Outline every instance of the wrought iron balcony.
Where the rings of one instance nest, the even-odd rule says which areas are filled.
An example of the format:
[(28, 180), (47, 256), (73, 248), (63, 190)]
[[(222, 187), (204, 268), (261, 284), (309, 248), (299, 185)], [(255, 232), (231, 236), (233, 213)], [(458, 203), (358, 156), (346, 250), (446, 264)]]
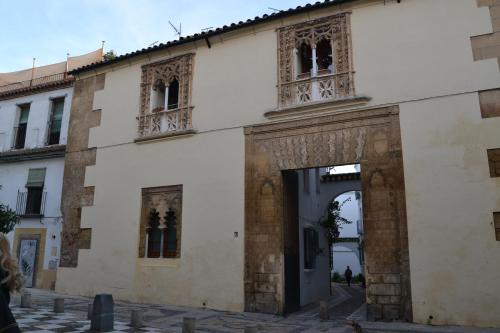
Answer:
[(31, 188), (24, 192), (18, 191), (16, 210), (16, 215), (23, 217), (40, 217), (44, 215), (45, 206), (47, 193), (42, 190), (42, 188)]
[(19, 90), (23, 89), (27, 89), (40, 87), (52, 83), (56, 83), (64, 81), (68, 79), (74, 78), (65, 72), (63, 73), (59, 73), (29, 80), (18, 82), (0, 86), (0, 95), (5, 94)]
[(137, 118), (139, 123), (139, 138), (149, 137), (164, 134), (189, 131), (192, 130), (192, 107), (183, 107), (185, 108), (155, 110), (151, 113), (141, 115)]
[(312, 77), (300, 78), (294, 81), (283, 83), (279, 86), (280, 105), (280, 109), (285, 108), (302, 105), (307, 103), (343, 99), (354, 96), (353, 74), (351, 71), (342, 73), (319, 75)]

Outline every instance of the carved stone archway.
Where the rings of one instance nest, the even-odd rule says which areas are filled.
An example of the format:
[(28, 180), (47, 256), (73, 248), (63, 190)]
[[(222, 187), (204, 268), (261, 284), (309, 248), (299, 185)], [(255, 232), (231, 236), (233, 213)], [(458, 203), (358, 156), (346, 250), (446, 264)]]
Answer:
[(407, 226), (403, 169), (398, 106), (358, 111), (301, 120), (254, 126), (245, 129), (246, 142), (245, 273), (245, 306), (247, 311), (283, 314), (285, 301), (284, 245), (283, 171), (287, 170), (360, 163), (364, 212), (365, 250), (368, 314), (371, 319), (411, 319), (411, 304)]

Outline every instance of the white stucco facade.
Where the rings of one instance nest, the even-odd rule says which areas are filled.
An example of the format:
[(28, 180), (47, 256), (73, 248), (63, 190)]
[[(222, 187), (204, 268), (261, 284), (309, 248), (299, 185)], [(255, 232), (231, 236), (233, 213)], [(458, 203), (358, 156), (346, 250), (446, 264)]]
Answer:
[(11, 150), (15, 139), (14, 129), (19, 117), (19, 105), (29, 104), (30, 108), (26, 136), (25, 149), (45, 147), (48, 133), (48, 125), (51, 110), (52, 100), (60, 98), (64, 98), (65, 102), (64, 107), (59, 144), (66, 145), (68, 124), (72, 97), (72, 87), (60, 89), (0, 101), (0, 152)]
[[(299, 242), (300, 264), (300, 305), (305, 306), (311, 303), (326, 299), (330, 294), (330, 278), (329, 259), (328, 242), (324, 230), (320, 224), (320, 220), (324, 217), (326, 207), (321, 206), (320, 198), (321, 194), (320, 176), (319, 169), (308, 169), (298, 171), (299, 221)], [(305, 265), (304, 229), (312, 227), (318, 234), (318, 252), (315, 257), (314, 267), (308, 269)], [(310, 174), (305, 177), (305, 173)]]
[[(34, 271), (34, 279), (33, 286), (44, 288), (54, 288), (56, 272), (59, 261), (62, 225), (63, 221), (60, 208), (62, 185), (64, 169), (64, 146), (67, 140), (67, 132), (73, 87), (66, 87), (14, 98), (0, 100), (0, 202), (17, 212), (20, 217), (19, 222), (13, 231), (7, 235), (12, 247), (14, 255), (19, 258), (20, 239), (34, 238), (38, 239)], [(40, 214), (30, 215), (27, 208), (27, 188), (30, 169), (45, 169), (43, 183), (43, 195)], [(59, 140), (58, 144), (48, 146), (49, 125), (53, 100), (64, 98), (64, 103)], [(29, 104), (29, 111), (24, 148), (14, 149), (15, 135), (15, 128), (19, 119), (19, 106)], [(40, 150), (53, 149), (58, 150), (58, 156), (46, 156), (37, 154)]]
[[(352, 223), (343, 225), (340, 231), (340, 238), (359, 238), (362, 234), (362, 215), (360, 197), (357, 198), (355, 192), (348, 192), (338, 196), (336, 199), (339, 202), (344, 204), (341, 209), (340, 216), (352, 222)], [(343, 275), (348, 265), (353, 272), (353, 276), (364, 273), (361, 265), (359, 252), (359, 245), (355, 242), (350, 242), (349, 247), (342, 243), (333, 244), (333, 267), (332, 271)]]
[[(106, 74), (105, 88), (95, 93), (93, 109), (102, 110), (101, 124), (90, 131), (89, 147), (97, 147), (97, 164), (86, 169), (85, 186), (95, 186), (94, 206), (82, 209), (82, 228), (92, 228), (92, 249), (80, 250), (77, 268), (59, 268), (57, 286), (58, 291), (91, 296), (98, 292), (110, 292), (119, 299), (217, 308), (241, 311), (244, 306), (244, 165), (245, 161), (244, 126), (270, 122), (263, 114), (277, 107), (277, 27), (331, 14), (343, 8), (329, 8), (221, 35), (209, 48), (202, 41), (137, 57), (96, 71)], [(478, 8), (475, 0), (436, 1), (432, 0), (407, 0), (400, 3), (392, 1), (358, 1), (352, 9), (351, 23), (356, 92), (372, 98), (358, 110), (391, 105), (399, 105), (405, 179), (413, 313), (415, 322), (425, 323), (431, 314), (436, 324), (457, 324), (500, 327), (500, 267), (495, 264), (500, 258), (500, 243), (495, 241), (491, 213), (500, 209), (500, 182), (489, 177), (486, 149), (500, 146), (499, 118), (481, 119), (477, 91), (500, 87), (500, 76), (497, 60), (474, 61), (469, 37), (492, 32), (488, 8)], [(195, 51), (192, 95), (194, 135), (144, 143), (135, 143), (140, 99), (141, 64)], [(178, 259), (138, 259), (138, 236), (142, 188), (183, 184), (182, 254)], [(357, 108), (347, 107), (323, 113), (347, 112)], [(94, 73), (83, 73), (82, 78)]]

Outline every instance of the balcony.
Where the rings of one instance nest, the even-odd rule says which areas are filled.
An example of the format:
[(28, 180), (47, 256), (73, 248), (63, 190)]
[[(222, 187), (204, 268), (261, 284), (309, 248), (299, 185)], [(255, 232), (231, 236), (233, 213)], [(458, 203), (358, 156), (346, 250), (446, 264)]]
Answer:
[(12, 95), (22, 91), (27, 91), (46, 87), (58, 84), (71, 82), (74, 78), (65, 72), (41, 77), (30, 80), (22, 81), (0, 86), (0, 97)]
[(347, 99), (354, 96), (353, 74), (351, 71), (342, 73), (318, 75), (313, 77), (300, 78), (294, 81), (281, 84), (279, 88), (280, 104), (280, 109), (292, 107), (314, 102), (330, 101)]
[(18, 192), (16, 207), (16, 214), (21, 217), (42, 217), (44, 214), (45, 205), (47, 193), (42, 190), (42, 188), (29, 188), (28, 191), (23, 192), (19, 191)]
[(154, 110), (153, 112), (144, 114), (137, 117), (139, 124), (139, 137), (135, 142), (149, 139), (190, 133), (193, 132), (192, 119), (192, 107), (185, 107), (183, 108)]

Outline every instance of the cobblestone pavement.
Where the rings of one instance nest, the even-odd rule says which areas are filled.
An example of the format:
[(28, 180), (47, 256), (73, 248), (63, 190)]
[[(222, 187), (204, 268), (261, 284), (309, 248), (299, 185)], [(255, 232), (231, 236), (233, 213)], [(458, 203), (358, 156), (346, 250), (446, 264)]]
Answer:
[[(115, 301), (115, 332), (181, 332), (183, 317), (196, 317), (196, 332), (242, 332), (246, 326), (257, 327), (259, 332), (325, 332), (350, 333), (354, 330), (347, 324), (346, 317), (363, 303), (364, 294), (359, 288), (355, 287), (348, 289), (344, 286), (335, 285), (334, 294), (329, 300), (330, 315), (333, 320), (321, 321), (318, 316), (318, 306), (310, 306), (297, 313), (285, 317), (253, 313), (235, 313), (173, 306), (151, 305)], [(61, 295), (43, 290), (31, 289), (32, 297), (32, 309), (20, 308), (20, 296), (14, 297), (12, 303), (13, 312), (23, 332), (29, 333), (72, 332), (88, 332), (90, 325), (87, 315), (88, 305), (91, 299), (83, 297)], [(131, 310), (142, 310), (145, 327), (135, 329), (129, 326)], [(52, 312), (53, 302), (56, 297), (65, 297), (65, 313), (59, 315)]]

